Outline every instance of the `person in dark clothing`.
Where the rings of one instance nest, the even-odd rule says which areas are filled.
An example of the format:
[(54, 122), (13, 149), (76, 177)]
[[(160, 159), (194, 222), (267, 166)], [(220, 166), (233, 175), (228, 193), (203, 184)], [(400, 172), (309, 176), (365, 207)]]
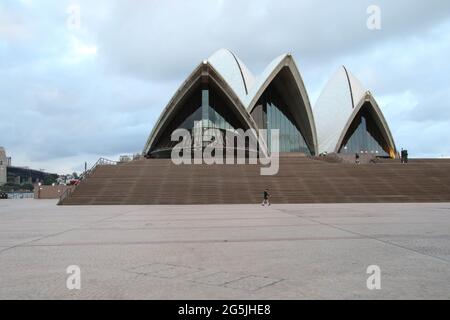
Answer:
[(355, 163), (359, 165), (360, 163), (360, 157), (359, 153), (355, 153)]
[(268, 205), (269, 207), (270, 205), (270, 200), (269, 202), (270, 194), (268, 190), (269, 189), (265, 189), (263, 195), (263, 199), (262, 206)]
[(401, 151), (401, 163), (403, 164), (407, 164), (408, 162), (408, 151), (403, 149)]

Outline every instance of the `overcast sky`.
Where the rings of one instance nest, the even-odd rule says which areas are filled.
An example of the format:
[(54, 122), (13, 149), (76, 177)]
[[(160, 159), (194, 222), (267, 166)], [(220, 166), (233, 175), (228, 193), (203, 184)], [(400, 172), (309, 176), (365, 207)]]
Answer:
[[(256, 76), (272, 59), (288, 51), (295, 57), (313, 105), (325, 84), (340, 65), (345, 65), (376, 97), (389, 123), (398, 147), (408, 148), (412, 157), (450, 157), (450, 1), (434, 0), (368, 0), (298, 0), (294, 1), (272, 0), (137, 1), (121, 0), (0, 0), (0, 144), (13, 159), (13, 165), (30, 167), (60, 173), (82, 170), (85, 160), (90, 166), (101, 156), (117, 159), (118, 155), (141, 152), (148, 135), (162, 110), (180, 84), (199, 63), (219, 48), (229, 48), (241, 58)], [(369, 30), (366, 24), (368, 7), (374, 4), (381, 8), (381, 30)]]

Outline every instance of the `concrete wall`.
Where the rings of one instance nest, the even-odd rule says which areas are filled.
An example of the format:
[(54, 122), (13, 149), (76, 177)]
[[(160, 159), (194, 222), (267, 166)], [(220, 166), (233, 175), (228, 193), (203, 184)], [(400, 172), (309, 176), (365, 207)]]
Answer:
[(62, 194), (68, 189), (70, 189), (74, 187), (74, 186), (59, 185), (51, 186), (41, 186), (39, 187), (36, 183), (34, 191), (34, 198), (37, 199), (59, 199)]
[(7, 181), (7, 166), (8, 158), (7, 160), (5, 149), (2, 147), (0, 147), (0, 185), (4, 185)]

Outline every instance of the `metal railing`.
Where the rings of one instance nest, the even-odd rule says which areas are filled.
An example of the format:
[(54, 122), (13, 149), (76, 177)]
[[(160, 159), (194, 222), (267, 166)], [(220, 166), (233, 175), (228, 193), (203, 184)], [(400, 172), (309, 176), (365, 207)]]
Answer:
[(117, 165), (117, 162), (112, 160), (107, 159), (102, 157), (98, 159), (96, 163), (88, 170), (81, 174), (79, 183), (72, 188), (68, 188), (60, 197), (57, 205), (61, 205), (66, 198), (71, 195), (76, 188), (83, 183), (83, 181), (92, 175), (98, 166), (109, 165)]
[(33, 199), (34, 197), (34, 193), (32, 192), (7, 192), (6, 194), (8, 195), (8, 199)]

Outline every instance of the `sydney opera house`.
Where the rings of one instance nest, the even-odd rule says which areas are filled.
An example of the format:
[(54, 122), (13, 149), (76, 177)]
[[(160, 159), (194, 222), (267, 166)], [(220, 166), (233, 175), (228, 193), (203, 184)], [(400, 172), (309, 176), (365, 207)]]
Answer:
[[(162, 112), (148, 138), (141, 155), (126, 163), (100, 162), (85, 174), (82, 182), (74, 189), (61, 197), (59, 204), (218, 204), (259, 203), (262, 190), (270, 188), (274, 203), (353, 203), (450, 201), (450, 192), (446, 191), (450, 182), (450, 162), (423, 160), (413, 161), (405, 167), (399, 162), (395, 143), (387, 122), (375, 98), (346, 67), (341, 67), (328, 82), (313, 107), (296, 63), (290, 54), (281, 55), (271, 62), (259, 77), (255, 77), (238, 57), (229, 50), (221, 49), (199, 64), (181, 85)], [(239, 145), (226, 140), (219, 146), (222, 154), (232, 154), (235, 161), (245, 154), (244, 161), (229, 165), (217, 163), (196, 162), (197, 151), (207, 150), (210, 141), (222, 136), (228, 137), (230, 133), (234, 137), (245, 134)], [(279, 155), (278, 170), (273, 174), (265, 175), (261, 172), (267, 168), (266, 163), (251, 163), (249, 155), (258, 148), (258, 155)], [(179, 142), (171, 136), (182, 128), (191, 138), (182, 151), (188, 162), (174, 163), (172, 155), (178, 151)], [(248, 143), (254, 137), (257, 145)], [(216, 132), (213, 137), (207, 135), (212, 131)], [(355, 164), (358, 157), (360, 166)]]
[[(144, 155), (149, 158), (169, 158), (172, 149), (177, 142), (171, 141), (171, 133), (180, 128), (189, 130), (193, 136), (211, 128), (220, 130), (224, 134), (238, 129), (249, 130), (267, 129), (268, 134), (274, 129), (279, 129), (279, 153), (302, 153), (306, 155), (317, 155), (326, 153), (349, 154), (361, 153), (388, 158), (396, 158), (396, 150), (393, 138), (387, 123), (375, 99), (345, 67), (340, 68), (326, 86), (313, 109), (300, 73), (293, 58), (290, 54), (281, 55), (271, 62), (259, 77), (255, 77), (238, 57), (229, 50), (221, 49), (197, 66), (181, 86), (163, 111), (148, 139), (144, 149)], [(271, 152), (270, 137), (263, 137), (267, 143), (259, 147)]]

